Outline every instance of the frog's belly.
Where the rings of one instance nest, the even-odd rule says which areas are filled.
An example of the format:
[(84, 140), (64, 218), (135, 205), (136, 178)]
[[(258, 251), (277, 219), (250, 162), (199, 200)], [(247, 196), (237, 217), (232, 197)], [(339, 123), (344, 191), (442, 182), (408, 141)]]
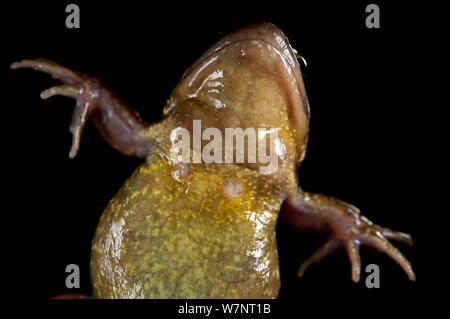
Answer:
[(102, 216), (93, 241), (91, 265), (91, 272), (94, 296), (101, 298), (276, 298), (280, 285), (278, 260), (275, 233), (276, 218), (279, 207), (278, 201), (263, 193), (255, 194), (252, 189), (264, 186), (245, 185), (248, 196), (238, 200), (226, 198), (216, 187), (221, 179), (209, 178), (206, 183), (199, 172), (190, 184), (180, 187), (166, 179), (161, 183), (161, 171), (156, 178), (152, 171), (144, 173), (140, 168), (127, 182), (109, 204)]

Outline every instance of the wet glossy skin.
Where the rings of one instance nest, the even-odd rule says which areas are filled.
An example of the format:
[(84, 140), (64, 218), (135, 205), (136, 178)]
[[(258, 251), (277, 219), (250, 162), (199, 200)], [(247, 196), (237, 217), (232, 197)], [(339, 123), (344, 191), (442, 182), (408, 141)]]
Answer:
[[(26, 60), (13, 64), (12, 68), (29, 67), (49, 73), (63, 81), (65, 85), (44, 91), (43, 98), (58, 94), (78, 99), (71, 128), (74, 136), (71, 157), (77, 153), (81, 131), (90, 114), (104, 138), (115, 148), (125, 154), (146, 158), (110, 202), (101, 216), (92, 245), (91, 276), (94, 297), (104, 298), (277, 298), (280, 284), (275, 228), (278, 214), (302, 230), (330, 232), (330, 238), (300, 267), (299, 276), (310, 265), (340, 247), (346, 248), (352, 264), (352, 280), (359, 280), (360, 263), (358, 249), (360, 244), (366, 244), (387, 253), (399, 263), (414, 281), (415, 276), (409, 263), (386, 239), (394, 239), (413, 244), (409, 235), (383, 228), (364, 218), (354, 206), (330, 197), (303, 192), (298, 185), (296, 170), (304, 156), (308, 135), (309, 107), (298, 63), (287, 39), (276, 26), (264, 23), (240, 29), (220, 40), (187, 70), (172, 93), (164, 109), (165, 118), (161, 122), (151, 125), (142, 122), (137, 114), (96, 79), (67, 69), (49, 61)], [(192, 132), (192, 122), (200, 118), (203, 127), (215, 127), (224, 132), (225, 128), (278, 128), (278, 170), (271, 174), (260, 173), (261, 163), (224, 164), (180, 163), (170, 157), (171, 131), (181, 126)]]
[[(163, 157), (156, 153), (152, 153), (145, 164), (139, 167), (109, 204), (102, 216), (93, 242), (91, 271), (96, 297), (165, 298), (182, 298), (269, 297), (276, 297), (280, 286), (275, 233), (276, 218), (282, 201), (281, 193), (272, 179), (259, 176), (258, 172), (229, 165), (219, 168), (215, 165), (196, 165), (192, 167), (191, 176), (180, 182), (173, 179), (173, 166)], [(222, 189), (227, 181), (241, 183), (244, 189), (243, 194), (237, 198), (229, 197)]]

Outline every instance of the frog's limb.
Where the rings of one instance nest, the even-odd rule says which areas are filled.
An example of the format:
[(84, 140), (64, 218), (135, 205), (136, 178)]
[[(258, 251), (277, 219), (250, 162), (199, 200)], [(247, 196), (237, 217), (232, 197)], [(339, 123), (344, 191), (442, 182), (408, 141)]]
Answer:
[(410, 235), (385, 228), (373, 223), (360, 214), (359, 208), (337, 199), (318, 194), (312, 194), (299, 190), (296, 194), (287, 198), (283, 205), (281, 216), (294, 226), (304, 231), (323, 232), (330, 232), (329, 238), (299, 267), (298, 276), (302, 277), (304, 272), (310, 265), (319, 261), (339, 248), (344, 246), (350, 259), (352, 271), (352, 280), (357, 283), (360, 278), (360, 265), (359, 246), (362, 244), (376, 249), (387, 254), (399, 264), (407, 274), (410, 280), (415, 280), (415, 274), (409, 262), (400, 251), (391, 244), (388, 239), (404, 242), (412, 246), (413, 242)]
[(10, 64), (12, 69), (21, 68), (28, 68), (47, 73), (65, 84), (44, 90), (41, 94), (41, 98), (46, 99), (55, 95), (61, 95), (76, 99), (76, 106), (72, 118), (70, 129), (73, 137), (71, 150), (69, 155), (70, 159), (75, 157), (79, 148), (81, 133), (91, 115), (101, 134), (110, 145), (119, 151), (127, 155), (145, 158), (156, 141), (153, 137), (157, 136), (158, 125), (149, 126), (140, 119), (139, 115), (96, 78), (66, 68), (52, 61), (41, 59), (24, 60)]

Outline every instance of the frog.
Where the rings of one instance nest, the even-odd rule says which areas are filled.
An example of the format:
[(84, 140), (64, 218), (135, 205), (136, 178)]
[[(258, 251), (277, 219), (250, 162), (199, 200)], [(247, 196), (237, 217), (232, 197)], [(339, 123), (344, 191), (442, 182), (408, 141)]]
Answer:
[[(277, 298), (280, 290), (280, 275), (275, 225), (279, 217), (302, 231), (328, 233), (327, 239), (299, 267), (298, 276), (302, 277), (308, 267), (341, 248), (345, 249), (350, 260), (352, 281), (359, 282), (361, 274), (360, 246), (365, 245), (385, 253), (401, 266), (411, 281), (416, 279), (411, 263), (389, 240), (393, 240), (413, 245), (411, 235), (383, 227), (370, 221), (353, 205), (333, 197), (305, 191), (300, 186), (297, 172), (305, 156), (309, 133), (310, 108), (297, 54), (280, 28), (270, 23), (262, 22), (242, 27), (222, 37), (184, 72), (164, 106), (162, 119), (155, 123), (146, 123), (140, 115), (99, 79), (44, 59), (25, 59), (11, 64), (11, 69), (28, 68), (49, 74), (63, 83), (42, 91), (41, 98), (45, 99), (58, 95), (75, 99), (76, 103), (71, 122), (72, 144), (69, 157), (74, 158), (78, 153), (82, 131), (91, 117), (101, 135), (115, 150), (144, 160), (108, 203), (100, 218), (92, 242), (90, 267), (92, 298)], [(271, 153), (275, 159), (276, 169), (267, 170), (267, 163), (259, 159), (255, 161), (198, 161), (210, 140), (201, 138), (200, 145), (189, 146), (189, 156), (180, 158), (175, 138), (180, 130), (195, 135), (195, 121), (201, 121), (202, 127), (213, 128), (222, 133), (231, 128), (275, 130), (277, 134), (274, 141), (256, 146), (258, 152)], [(232, 159), (238, 156), (235, 145), (231, 150)], [(218, 152), (227, 151), (223, 145), (213, 149)]]

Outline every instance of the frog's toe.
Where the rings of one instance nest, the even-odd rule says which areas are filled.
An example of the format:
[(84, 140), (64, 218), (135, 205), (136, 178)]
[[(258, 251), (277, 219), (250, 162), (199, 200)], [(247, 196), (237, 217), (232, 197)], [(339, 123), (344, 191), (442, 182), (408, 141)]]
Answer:
[(70, 129), (72, 133), (72, 145), (69, 157), (74, 158), (79, 150), (81, 134), (88, 120), (92, 116), (97, 128), (108, 143), (123, 154), (145, 158), (156, 144), (159, 136), (165, 131), (164, 124), (156, 125), (149, 125), (141, 120), (138, 113), (121, 100), (114, 92), (102, 84), (100, 80), (83, 73), (69, 69), (53, 61), (42, 59), (26, 59), (10, 64), (11, 69), (27, 68), (46, 73), (61, 81), (63, 85), (55, 86), (41, 92), (41, 98), (45, 99), (57, 95), (69, 97), (76, 100), (76, 105), (72, 117)]
[(366, 245), (385, 253), (400, 265), (407, 274), (410, 280), (415, 280), (415, 274), (410, 263), (404, 255), (387, 240), (394, 240), (406, 243), (412, 246), (413, 242), (410, 235), (385, 228), (373, 223), (361, 214), (358, 208), (348, 203), (329, 196), (304, 192), (300, 188), (300, 191), (287, 199), (284, 204), (282, 211), (282, 217), (299, 229), (319, 232), (324, 231), (330, 232), (328, 239), (300, 267), (298, 274), (301, 277), (308, 266), (319, 261), (324, 257), (341, 247), (346, 249), (351, 265), (353, 281), (358, 282), (360, 278), (360, 272), (361, 264), (359, 252), (360, 245)]
[(348, 240), (344, 245), (348, 255), (351, 265), (352, 279), (354, 282), (358, 282), (360, 278), (361, 261), (360, 260), (359, 247), (360, 245), (358, 240)]
[(329, 255), (339, 248), (342, 244), (332, 236), (329, 236), (327, 240), (317, 248), (317, 250), (306, 260), (301, 264), (297, 274), (299, 278), (300, 277), (303, 277), (305, 270), (312, 264), (320, 262), (323, 258)]
[(351, 263), (352, 275), (352, 279), (354, 282), (358, 282), (360, 278), (360, 272), (361, 264), (359, 252), (359, 248), (360, 244), (358, 240), (351, 240), (344, 242), (335, 236), (331, 234), (328, 239), (305, 261), (301, 265), (298, 271), (298, 277), (302, 277), (305, 271), (311, 264), (320, 262), (323, 258), (329, 255), (339, 248), (344, 246), (346, 250)]
[(41, 95), (40, 95), (42, 99), (46, 99), (53, 96), (58, 95), (60, 95), (75, 98), (80, 94), (82, 93), (82, 88), (72, 85), (63, 85), (59, 86), (55, 86), (47, 89), (41, 92)]
[(31, 68), (37, 71), (43, 72), (51, 75), (55, 78), (60, 80), (67, 84), (79, 83), (83, 81), (83, 78), (81, 74), (77, 72), (64, 67), (53, 61), (48, 60), (44, 59), (25, 59), (20, 61), (15, 62), (10, 65), (11, 69), (26, 68)]
[(411, 236), (408, 234), (401, 232), (390, 230), (392, 229), (382, 227), (374, 224), (373, 226), (379, 230), (384, 237), (388, 239), (406, 243), (407, 244), (411, 247), (414, 246), (414, 243)]
[(354, 228), (348, 233), (344, 235), (332, 233), (324, 243), (306, 260), (302, 263), (298, 271), (298, 276), (302, 277), (305, 271), (311, 264), (320, 262), (325, 257), (329, 255), (342, 246), (346, 249), (351, 265), (352, 280), (357, 283), (360, 278), (361, 259), (360, 259), (359, 248), (361, 244), (374, 248), (381, 252), (385, 253), (400, 265), (407, 274), (410, 280), (415, 281), (416, 276), (408, 259), (396, 248), (387, 240), (387, 238), (407, 243), (408, 245), (414, 245), (410, 235), (400, 232), (393, 231), (387, 228), (384, 228), (377, 225), (367, 225), (363, 228)]
[(74, 158), (78, 151), (80, 143), (81, 133), (85, 126), (88, 119), (93, 111), (98, 105), (98, 96), (99, 84), (97, 80), (78, 72), (69, 69), (49, 60), (39, 59), (23, 60), (11, 64), (11, 69), (24, 68), (31, 68), (35, 70), (50, 74), (55, 78), (63, 82), (64, 85), (55, 86), (41, 92), (41, 98), (46, 99), (53, 96), (58, 95), (70, 97), (76, 99), (76, 105), (73, 114), (70, 129), (72, 136), (72, 146), (68, 157)]
[(413, 244), (412, 240), (410, 235), (399, 232), (392, 231), (386, 228), (379, 227), (378, 225), (371, 225), (368, 230), (356, 235), (361, 244), (377, 249), (377, 250), (386, 254), (399, 264), (407, 274), (410, 280), (415, 281), (416, 277), (411, 265), (407, 258), (396, 248), (389, 242), (387, 238), (391, 238), (391, 239), (405, 242), (411, 245)]
[(416, 276), (408, 259), (396, 248), (389, 242), (387, 238), (407, 243), (408, 245), (414, 245), (410, 235), (400, 232), (393, 231), (387, 228), (384, 228), (374, 224), (368, 223), (361, 227), (353, 227), (348, 232), (342, 233), (331, 233), (327, 240), (305, 261), (301, 265), (298, 272), (298, 276), (302, 277), (305, 271), (311, 264), (316, 263), (342, 246), (346, 249), (351, 265), (352, 280), (357, 283), (360, 278), (360, 272), (361, 264), (359, 250), (361, 244), (374, 248), (381, 252), (385, 253), (400, 265), (407, 274), (410, 280), (415, 281)]
[(80, 84), (75, 84), (55, 86), (41, 92), (41, 98), (46, 99), (53, 96), (58, 95), (70, 97), (76, 99), (76, 105), (72, 116), (72, 120), (70, 128), (72, 135), (72, 143), (71, 150), (69, 154), (69, 158), (74, 158), (79, 150), (81, 134), (89, 117), (98, 104), (92, 96), (94, 91), (87, 82)]

